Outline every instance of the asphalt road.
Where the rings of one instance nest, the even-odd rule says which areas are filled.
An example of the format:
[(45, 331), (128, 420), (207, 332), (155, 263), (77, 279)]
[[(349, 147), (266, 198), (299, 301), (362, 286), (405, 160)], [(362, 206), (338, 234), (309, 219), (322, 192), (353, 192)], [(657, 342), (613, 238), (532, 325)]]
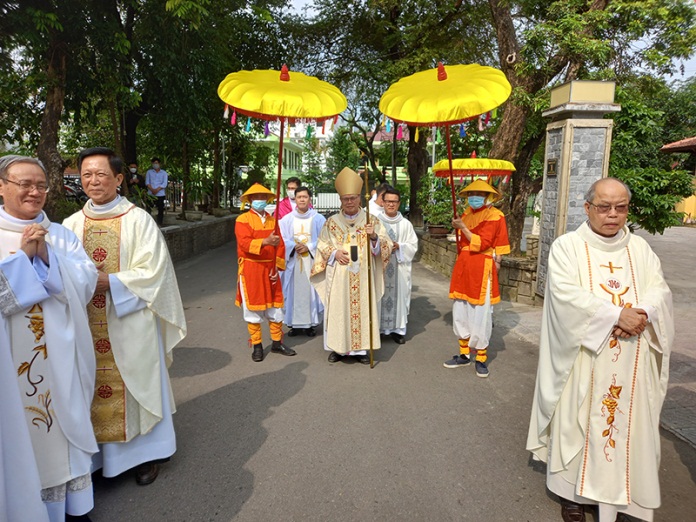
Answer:
[[(448, 280), (418, 264), (414, 268), (414, 289), (407, 342), (403, 347), (384, 339), (375, 368), (351, 363), (328, 364), (320, 336), (285, 338), (299, 353), (293, 358), (269, 353), (262, 363), (251, 362), (247, 331), (240, 310), (233, 305), (237, 263), (233, 245), (225, 246), (176, 267), (190, 334), (175, 351), (171, 375), (178, 411), (174, 417), (179, 449), (152, 486), (137, 486), (131, 473), (112, 479), (95, 478), (94, 522), (137, 521), (559, 521), (560, 505), (545, 489), (544, 466), (533, 463), (524, 449), (537, 361), (537, 347), (517, 331), (527, 310), (503, 302), (497, 309), (490, 353), (490, 379), (477, 378), (472, 366), (446, 370), (441, 364), (459, 350), (451, 327), (451, 306), (447, 296)], [(656, 512), (655, 521), (696, 521), (696, 450), (667, 432), (662, 436), (662, 507)], [(270, 345), (268, 330), (264, 325), (264, 344)]]

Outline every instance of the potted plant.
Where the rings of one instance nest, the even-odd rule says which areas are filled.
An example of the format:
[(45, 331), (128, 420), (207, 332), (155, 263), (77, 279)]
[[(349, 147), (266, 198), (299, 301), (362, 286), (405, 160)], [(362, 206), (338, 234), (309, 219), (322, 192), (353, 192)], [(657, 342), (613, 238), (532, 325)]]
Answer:
[(451, 190), (445, 179), (437, 178), (430, 172), (421, 179), (421, 187), (418, 192), (418, 202), (421, 207), (424, 221), (428, 231), (432, 237), (443, 237), (447, 235), (452, 227), (451, 223), (453, 218), (452, 199)]

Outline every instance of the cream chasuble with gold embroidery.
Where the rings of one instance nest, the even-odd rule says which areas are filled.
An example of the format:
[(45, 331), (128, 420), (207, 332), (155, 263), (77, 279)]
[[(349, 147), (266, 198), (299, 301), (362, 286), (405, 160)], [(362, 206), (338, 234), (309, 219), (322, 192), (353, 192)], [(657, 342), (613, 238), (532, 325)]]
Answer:
[[(94, 359), (91, 349), (91, 340), (85, 308), (96, 284), (97, 272), (85, 254), (77, 237), (59, 224), (51, 223), (44, 213), (31, 221), (20, 221), (0, 211), (0, 310), (9, 342), (17, 388), (21, 399), (35, 462), (25, 462), (26, 467), (38, 466), (44, 502), (62, 505), (68, 495), (86, 512), (93, 506), (90, 475), (91, 457), (97, 450), (89, 413), (94, 383)], [(30, 223), (39, 223), (49, 231), (46, 240), (49, 251), (49, 265), (37, 258), (30, 260), (20, 249), (22, 230)], [(19, 478), (22, 470), (16, 470)]]
[[(670, 291), (664, 280), (658, 258), (643, 239), (632, 234), (625, 227), (614, 240), (600, 238), (585, 223), (576, 231), (560, 237), (553, 243), (549, 258), (549, 272), (544, 304), (538, 372), (527, 449), (548, 464), (547, 484), (552, 492), (580, 503), (600, 504), (600, 519), (622, 512), (648, 520), (660, 503), (658, 476), (660, 457), (659, 417), (667, 387), (669, 355), (674, 333)], [(625, 340), (611, 335), (622, 308), (632, 306), (646, 310), (650, 322), (642, 335)]]
[[(371, 215), (370, 219), (379, 238), (380, 251), (378, 259), (372, 254), (370, 241), (365, 232), (366, 213), (361, 209), (354, 219), (348, 219), (342, 212), (328, 218), (320, 234), (314, 263), (310, 279), (324, 304), (324, 341), (326, 349), (342, 354), (370, 349), (370, 323), (372, 327), (372, 349), (380, 349), (378, 306), (378, 300), (382, 297), (384, 289), (383, 273), (391, 254), (392, 244), (379, 220)], [(341, 265), (334, 260), (334, 252), (340, 248), (348, 252), (352, 260), (348, 265)], [(370, 321), (368, 295), (368, 258), (372, 268), (372, 318)]]
[(172, 264), (165, 242), (152, 218), (124, 198), (120, 198), (117, 204), (106, 212), (92, 211), (89, 201), (82, 210), (65, 220), (64, 224), (82, 238), (85, 250), (95, 263), (125, 286), (129, 292), (147, 305), (143, 308), (119, 317), (110, 292), (95, 295), (88, 307), (97, 361), (97, 379), (92, 410), (92, 416), (98, 443), (127, 442), (139, 435), (149, 433), (163, 417), (163, 393), (168, 393), (171, 412), (175, 410), (169, 383), (161, 381), (167, 374), (162, 371), (160, 360), (158, 322), (167, 365), (171, 364), (171, 350), (185, 336), (186, 328), (183, 310)]

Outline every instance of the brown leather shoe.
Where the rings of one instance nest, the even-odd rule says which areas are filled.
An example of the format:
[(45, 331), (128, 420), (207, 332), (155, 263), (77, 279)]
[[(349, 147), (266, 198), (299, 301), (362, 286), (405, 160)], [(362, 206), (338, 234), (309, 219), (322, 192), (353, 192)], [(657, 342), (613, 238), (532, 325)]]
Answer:
[(582, 505), (571, 501), (566, 499), (561, 498), (562, 518), (564, 522), (585, 522), (586, 518), (585, 517), (584, 509)]
[(153, 462), (149, 462), (142, 464), (136, 468), (136, 483), (139, 485), (148, 485), (154, 482), (158, 475), (159, 471), (159, 467), (157, 463)]

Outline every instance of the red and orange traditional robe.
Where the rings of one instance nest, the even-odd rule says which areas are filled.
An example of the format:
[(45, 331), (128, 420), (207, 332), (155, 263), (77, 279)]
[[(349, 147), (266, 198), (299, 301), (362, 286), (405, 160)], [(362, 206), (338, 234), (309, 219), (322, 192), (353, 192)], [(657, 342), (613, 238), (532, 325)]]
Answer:
[(284, 304), (282, 289), (282, 285), (279, 279), (271, 281), (272, 270), (285, 270), (285, 247), (282, 237), (278, 246), (262, 246), (262, 241), (273, 233), (275, 228), (275, 218), (267, 214), (264, 222), (256, 212), (248, 211), (237, 218), (235, 226), (235, 233), (237, 241), (238, 269), (238, 280), (235, 304), (242, 307), (242, 290), (244, 294), (244, 301), (248, 309), (252, 311), (262, 311), (272, 308), (282, 308)]
[(451, 280), (449, 298), (463, 300), (473, 305), (484, 305), (486, 298), (486, 293), (489, 280), (491, 281), (490, 292), (490, 304), (497, 304), (500, 300), (497, 269), (496, 270), (493, 255), (499, 256), (511, 253), (510, 249), (505, 218), (502, 212), (496, 208), (488, 206), (478, 210), (468, 208), (462, 216), (463, 223), (472, 231), (471, 242), (462, 237), (463, 247), (457, 258)]

